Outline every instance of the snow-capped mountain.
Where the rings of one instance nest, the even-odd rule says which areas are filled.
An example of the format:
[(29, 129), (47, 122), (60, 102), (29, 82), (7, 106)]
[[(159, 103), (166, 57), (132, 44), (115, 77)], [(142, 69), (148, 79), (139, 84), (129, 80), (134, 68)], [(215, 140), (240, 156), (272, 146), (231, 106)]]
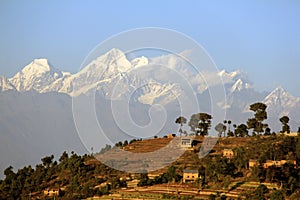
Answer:
[(3, 76), (1, 77), (0, 78), (0, 91), (12, 90), (16, 90), (16, 88), (6, 79), (7, 78)]
[(240, 91), (239, 92), (245, 89), (250, 89), (254, 87), (250, 84), (246, 82), (246, 84), (242, 79), (238, 79), (233, 85), (230, 90), (230, 93), (232, 93), (236, 91)]
[(56, 80), (50, 84), (43, 88), (42, 92), (48, 92), (53, 91), (67, 94), (71, 96), (77, 96), (81, 94), (86, 94), (90, 91), (96, 88), (96, 89), (111, 88), (107, 85), (117, 82), (118, 79), (123, 79), (124, 75), (128, 71), (133, 68), (148, 64), (148, 59), (145, 57), (137, 58), (130, 62), (122, 51), (118, 49), (113, 49), (101, 56), (96, 59), (83, 68), (82, 70), (75, 74), (68, 74), (61, 77)]
[[(0, 87), (2, 91), (11, 90), (16, 90), (20, 92), (34, 90), (40, 93), (53, 92), (64, 93), (73, 96), (90, 93), (96, 91), (107, 99), (112, 99), (117, 100), (128, 98), (123, 95), (134, 94), (135, 99), (141, 103), (151, 105), (156, 103), (167, 104), (173, 101), (181, 95), (185, 95), (186, 88), (183, 88), (177, 74), (188, 80), (196, 92), (201, 95), (208, 89), (207, 82), (213, 82), (217, 75), (218, 76), (222, 78), (222, 82), (216, 83), (224, 85), (227, 96), (226, 100), (222, 101), (218, 105), (224, 109), (233, 109), (247, 111), (250, 103), (257, 101), (264, 101), (268, 106), (270, 111), (275, 115), (287, 113), (295, 107), (299, 105), (299, 99), (288, 94), (281, 86), (268, 95), (264, 93), (257, 92), (248, 78), (246, 73), (239, 71), (228, 72), (223, 70), (216, 75), (209, 72), (202, 72), (201, 76), (190, 71), (187, 62), (183, 60), (177, 55), (170, 54), (152, 58), (148, 58), (144, 56), (128, 60), (124, 52), (118, 49), (113, 49), (100, 56), (85, 66), (78, 73), (72, 74), (67, 72), (63, 72), (53, 67), (47, 59), (36, 59), (26, 66), (19, 72), (11, 78), (0, 77)], [(164, 69), (154, 70), (153, 67), (149, 69), (141, 67), (149, 65), (164, 65), (169, 67), (176, 73), (172, 74)], [(188, 51), (180, 53), (182, 55), (189, 55)]]
[(26, 91), (35, 90), (40, 92), (42, 89), (56, 80), (62, 77), (62, 72), (55, 68), (50, 65), (47, 59), (36, 59), (26, 66), (19, 72), (14, 76), (7, 80), (19, 91)]
[[(19, 72), (11, 78), (1, 77), (0, 82), (1, 91), (12, 90), (16, 90), (20, 92), (34, 90), (40, 93), (53, 92), (64, 93), (73, 96), (77, 96), (81, 94), (88, 94), (93, 91), (96, 90), (108, 99), (122, 99), (126, 93), (134, 93), (137, 100), (142, 103), (150, 105), (157, 102), (158, 99), (164, 99), (164, 104), (171, 102), (179, 96), (183, 94), (186, 88), (181, 87), (180, 81), (172, 79), (168, 71), (164, 71), (160, 69), (155, 72), (154, 68), (142, 71), (140, 66), (145, 66), (149, 64), (157, 64), (166, 65), (188, 80), (189, 80), (193, 87), (200, 94), (207, 90), (206, 79), (211, 79), (215, 76), (205, 72), (200, 76), (189, 71), (187, 62), (174, 55), (165, 55), (153, 58), (148, 58), (144, 56), (136, 58), (132, 60), (128, 60), (124, 52), (118, 49), (112, 49), (94, 60), (77, 73), (73, 74), (67, 72), (63, 72), (53, 67), (47, 59), (36, 59), (26, 66)], [(281, 114), (282, 112), (299, 105), (299, 99), (289, 94), (281, 86), (267, 96), (263, 93), (256, 92), (246, 74), (240, 71), (227, 72), (223, 70), (216, 75), (221, 77), (227, 94), (227, 99), (223, 102), (219, 102), (219, 106), (226, 108), (236, 108), (244, 110), (250, 102), (264, 100), (274, 114)], [(113, 96), (112, 92), (116, 89), (116, 84), (119, 92)], [(181, 54), (187, 55), (188, 51)]]
[(271, 114), (280, 116), (287, 115), (296, 108), (299, 108), (300, 106), (300, 98), (295, 97), (289, 93), (281, 86), (280, 86), (275, 89), (267, 96), (265, 98), (263, 102), (268, 106), (268, 112)]
[(267, 106), (268, 118), (268, 123), (272, 125), (273, 130), (281, 130), (281, 123), (279, 122), (279, 118), (283, 116), (287, 116), (291, 119), (289, 123), (291, 127), (291, 130), (296, 131), (300, 125), (299, 121), (300, 115), (300, 98), (298, 98), (292, 95), (288, 92), (281, 86), (279, 86), (266, 96), (262, 102), (266, 104), (268, 107)]
[[(165, 55), (153, 58), (142, 56), (129, 60), (124, 52), (118, 49), (112, 49), (89, 63), (78, 72), (74, 74), (61, 71), (52, 66), (47, 59), (36, 59), (27, 65), (19, 72), (10, 78), (0, 77), (0, 128), (0, 147), (7, 155), (1, 157), (0, 162), (9, 163), (10, 155), (17, 156), (12, 164), (20, 165), (21, 160), (34, 160), (41, 157), (41, 153), (48, 155), (54, 152), (65, 151), (64, 143), (68, 144), (68, 150), (78, 145), (82, 151), (74, 122), (72, 118), (72, 98), (95, 94), (95, 107), (99, 123), (113, 143), (120, 139), (120, 128), (115, 124), (114, 115), (111, 110), (111, 102), (125, 102), (130, 105), (131, 118), (138, 124), (143, 126), (148, 124), (154, 117), (150, 119), (149, 110), (153, 105), (158, 104), (162, 105), (168, 114), (164, 125), (158, 135), (177, 131), (178, 127), (174, 122), (175, 118), (182, 114), (182, 108), (190, 110), (184, 116), (188, 118), (195, 113), (195, 107), (189, 100), (195, 97), (202, 112), (210, 112), (211, 102), (208, 83), (224, 86), (226, 96), (215, 105), (222, 109), (226, 110), (226, 119), (230, 119), (234, 124), (243, 123), (254, 113), (249, 112), (249, 105), (255, 102), (264, 102), (268, 107), (268, 122), (272, 130), (276, 131), (280, 130), (279, 118), (284, 115), (289, 115), (291, 127), (294, 131), (300, 124), (300, 98), (294, 97), (281, 87), (277, 88), (270, 93), (256, 91), (246, 73), (239, 71), (228, 72), (224, 70), (217, 72), (202, 71), (196, 73), (189, 68), (189, 64), (175, 55)], [(118, 109), (119, 114), (124, 120), (128, 118), (124, 114), (127, 110)], [(179, 55), (187, 56), (190, 52), (184, 52)], [(52, 142), (48, 145), (42, 141), (49, 141), (49, 137)], [(158, 113), (151, 116), (158, 116), (162, 113)], [(26, 154), (32, 155), (37, 154), (29, 158)], [(180, 105), (184, 101), (186, 105)], [(3, 170), (6, 166), (0, 166)], [(151, 134), (153, 130), (148, 130)], [(73, 140), (68, 138), (73, 136)], [(99, 141), (94, 141), (97, 145)]]

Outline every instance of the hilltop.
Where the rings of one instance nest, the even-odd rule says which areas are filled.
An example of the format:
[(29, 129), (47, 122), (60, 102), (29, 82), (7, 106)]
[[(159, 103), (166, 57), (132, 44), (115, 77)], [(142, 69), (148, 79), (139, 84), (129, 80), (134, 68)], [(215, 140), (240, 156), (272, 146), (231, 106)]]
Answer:
[[(267, 198), (277, 193), (282, 195), (295, 197), (299, 189), (298, 180), (299, 169), (291, 163), (287, 163), (281, 166), (264, 167), (263, 163), (269, 160), (295, 160), (298, 164), (300, 156), (300, 137), (295, 137), (280, 135), (272, 136), (255, 136), (243, 138), (220, 138), (209, 155), (202, 159), (198, 159), (198, 153), (204, 138), (200, 136), (195, 137), (196, 145), (187, 149), (182, 156), (173, 163), (162, 169), (146, 174), (140, 174), (123, 172), (109, 168), (90, 155), (78, 156), (73, 151), (70, 156), (65, 152), (60, 156), (59, 161), (55, 161), (53, 156), (42, 158), (42, 164), (38, 164), (35, 169), (29, 166), (19, 170), (15, 173), (10, 167), (5, 170), (5, 179), (0, 182), (0, 199), (16, 199), (21, 196), (24, 198), (30, 194), (33, 199), (50, 197), (51, 193), (43, 192), (50, 190), (59, 190), (59, 194), (52, 194), (63, 199), (80, 199), (95, 196), (102, 196), (114, 194), (118, 198), (127, 198), (141, 197), (151, 199), (179, 196), (183, 198), (206, 198), (221, 195), (233, 198), (258, 198), (254, 195), (261, 195), (258, 188), (268, 189), (262, 194)], [(137, 140), (121, 146), (113, 147), (137, 153), (142, 153), (155, 151), (169, 144), (174, 138), (156, 138), (145, 140)], [(197, 170), (200, 178), (188, 183), (183, 183), (184, 170)], [(224, 150), (232, 150), (232, 157), (224, 156)], [(249, 161), (257, 160), (257, 166), (249, 167)], [(284, 173), (283, 176), (274, 175), (277, 173)]]

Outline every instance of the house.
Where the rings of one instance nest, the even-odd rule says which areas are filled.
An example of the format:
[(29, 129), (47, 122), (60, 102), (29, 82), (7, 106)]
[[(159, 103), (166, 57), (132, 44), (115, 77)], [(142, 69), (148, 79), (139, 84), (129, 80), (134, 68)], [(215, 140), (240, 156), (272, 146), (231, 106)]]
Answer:
[(265, 169), (271, 167), (271, 166), (280, 167), (287, 163), (291, 163), (295, 165), (296, 167), (296, 161), (294, 160), (283, 160), (277, 161), (267, 160), (264, 164), (263, 162), (263, 166)]
[(44, 191), (44, 195), (47, 196), (51, 197), (54, 196), (59, 196), (60, 194), (60, 189), (58, 188), (49, 188), (45, 190)]
[(166, 137), (171, 138), (175, 138), (176, 136), (176, 134), (170, 134), (172, 133), (168, 134), (168, 136)]
[(259, 162), (256, 160), (254, 160), (250, 159), (249, 162), (249, 168), (252, 168), (259, 165)]
[(232, 149), (224, 149), (223, 152), (223, 157), (229, 158), (230, 159), (234, 157), (234, 153)]
[[(272, 166), (279, 167), (280, 167), (287, 163), (291, 163), (295, 165), (296, 167), (296, 161), (294, 160), (282, 160), (278, 161), (274, 160), (267, 160), (266, 162), (262, 164), (263, 168), (267, 169), (268, 168)], [(259, 164), (260, 163), (256, 160), (249, 160), (249, 168), (253, 168), (254, 166), (258, 166)]]
[(182, 137), (181, 140), (181, 147), (184, 148), (191, 148), (192, 146), (192, 140), (193, 142), (192, 138), (184, 137)]
[(184, 170), (183, 173), (183, 181), (184, 183), (193, 182), (197, 180), (198, 177), (199, 179), (199, 174), (198, 170)]

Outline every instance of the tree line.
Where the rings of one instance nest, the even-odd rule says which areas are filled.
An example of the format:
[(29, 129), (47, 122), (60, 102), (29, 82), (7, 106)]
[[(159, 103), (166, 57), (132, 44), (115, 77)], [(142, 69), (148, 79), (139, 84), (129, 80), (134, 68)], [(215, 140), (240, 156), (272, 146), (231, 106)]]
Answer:
[[(248, 119), (246, 123), (238, 124), (233, 124), (233, 130), (231, 130), (231, 126), (232, 122), (231, 120), (225, 120), (217, 124), (214, 128), (218, 133), (218, 137), (243, 137), (250, 136), (249, 132), (252, 132), (252, 136), (259, 135), (263, 135), (261, 134), (268, 135), (275, 134), (275, 132), (271, 133), (271, 130), (269, 126), (265, 121), (267, 118), (267, 105), (260, 102), (258, 102), (250, 105), (249, 109), (254, 112), (254, 116)], [(204, 136), (208, 135), (208, 132), (211, 128), (211, 123), (213, 116), (207, 113), (198, 113), (192, 115), (188, 123), (191, 132), (190, 135), (197, 135)], [(281, 133), (290, 133), (289, 118), (288, 116), (283, 116), (278, 120), (282, 123), (282, 128)], [(180, 135), (188, 135), (187, 131), (183, 131), (183, 125), (187, 123), (187, 119), (183, 116), (179, 116), (175, 121), (175, 123), (180, 125), (179, 130)], [(300, 131), (300, 126), (298, 129), (298, 134)]]

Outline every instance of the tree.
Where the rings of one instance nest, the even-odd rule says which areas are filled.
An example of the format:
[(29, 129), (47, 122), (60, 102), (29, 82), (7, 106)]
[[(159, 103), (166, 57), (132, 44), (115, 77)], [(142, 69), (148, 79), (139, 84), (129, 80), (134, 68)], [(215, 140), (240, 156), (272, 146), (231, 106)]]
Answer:
[(241, 124), (237, 126), (234, 132), (235, 136), (238, 137), (243, 137), (248, 136), (248, 129), (247, 125), (243, 124)]
[(50, 155), (52, 156), (47, 156), (41, 159), (41, 160), (43, 164), (46, 168), (49, 168), (52, 163), (53, 163), (54, 155)]
[(138, 183), (138, 186), (142, 186), (153, 185), (148, 181), (150, 180), (147, 173), (142, 173), (140, 179)]
[(280, 118), (280, 122), (282, 123), (282, 129), (281, 133), (286, 133), (284, 132), (289, 133), (290, 133), (290, 126), (288, 125), (289, 121), (289, 117), (288, 116), (284, 116)]
[(295, 147), (295, 155), (297, 160), (297, 164), (300, 160), (300, 140), (298, 139), (296, 144)]
[(233, 124), (234, 131), (233, 131), (235, 136), (237, 137), (238, 136), (234, 133), (236, 133), (237, 125), (235, 124)]
[(227, 121), (228, 125), (228, 133), (231, 132), (230, 127), (232, 122), (230, 121), (232, 120), (229, 120)]
[(265, 130), (265, 135), (271, 135), (271, 130), (268, 126)]
[(10, 166), (8, 167), (4, 170), (4, 174), (6, 177), (14, 175), (13, 168), (14, 167)]
[(59, 159), (60, 162), (64, 162), (68, 160), (68, 154), (65, 150)]
[(265, 185), (261, 184), (256, 188), (256, 190), (254, 192), (254, 197), (255, 199), (264, 200), (265, 198), (265, 193), (266, 195), (269, 191), (269, 190)]
[(202, 136), (207, 135), (209, 130), (211, 126), (211, 122), (212, 116), (206, 113), (197, 113), (199, 114), (194, 114), (192, 115), (188, 125), (191, 127), (191, 131), (195, 132), (197, 136), (199, 133)]
[(224, 124), (220, 123), (215, 126), (215, 130), (219, 133), (218, 136), (221, 137), (223, 132), (224, 134), (224, 138), (225, 136), (226, 126)]
[(235, 156), (233, 157), (232, 161), (238, 169), (238, 171), (241, 171), (242, 168), (247, 169), (249, 158), (248, 154), (247, 153), (247, 152), (244, 147), (240, 146), (242, 147), (237, 147), (233, 149), (234, 153)]
[(199, 129), (200, 135), (203, 136), (208, 134), (208, 130), (209, 130), (211, 126), (211, 122), (212, 116), (206, 113), (200, 113), (200, 119), (198, 127)]
[(279, 190), (275, 190), (271, 193), (270, 198), (270, 200), (284, 200), (284, 196), (282, 192)]
[(267, 124), (263, 124), (262, 122), (267, 119), (267, 113), (266, 111), (267, 105), (266, 105), (263, 103), (258, 102), (250, 105), (250, 110), (254, 112), (254, 118), (249, 118), (247, 122), (248, 129), (253, 129), (253, 131), (260, 134), (260, 133), (264, 132), (264, 129), (269, 126)]
[(224, 124), (228, 124), (228, 129), (227, 136), (233, 136), (232, 132), (231, 132), (230, 128), (231, 122), (232, 124), (231, 120), (224, 120), (224, 122), (223, 120)]
[(170, 166), (167, 171), (165, 175), (165, 176), (169, 183), (170, 182), (174, 181), (176, 182), (180, 180), (180, 176), (176, 174), (176, 167), (172, 166)]
[(179, 117), (175, 120), (176, 125), (177, 124), (180, 124), (180, 128), (179, 131), (180, 135), (183, 133), (182, 128), (183, 124), (186, 124), (187, 120), (185, 117), (181, 116)]

